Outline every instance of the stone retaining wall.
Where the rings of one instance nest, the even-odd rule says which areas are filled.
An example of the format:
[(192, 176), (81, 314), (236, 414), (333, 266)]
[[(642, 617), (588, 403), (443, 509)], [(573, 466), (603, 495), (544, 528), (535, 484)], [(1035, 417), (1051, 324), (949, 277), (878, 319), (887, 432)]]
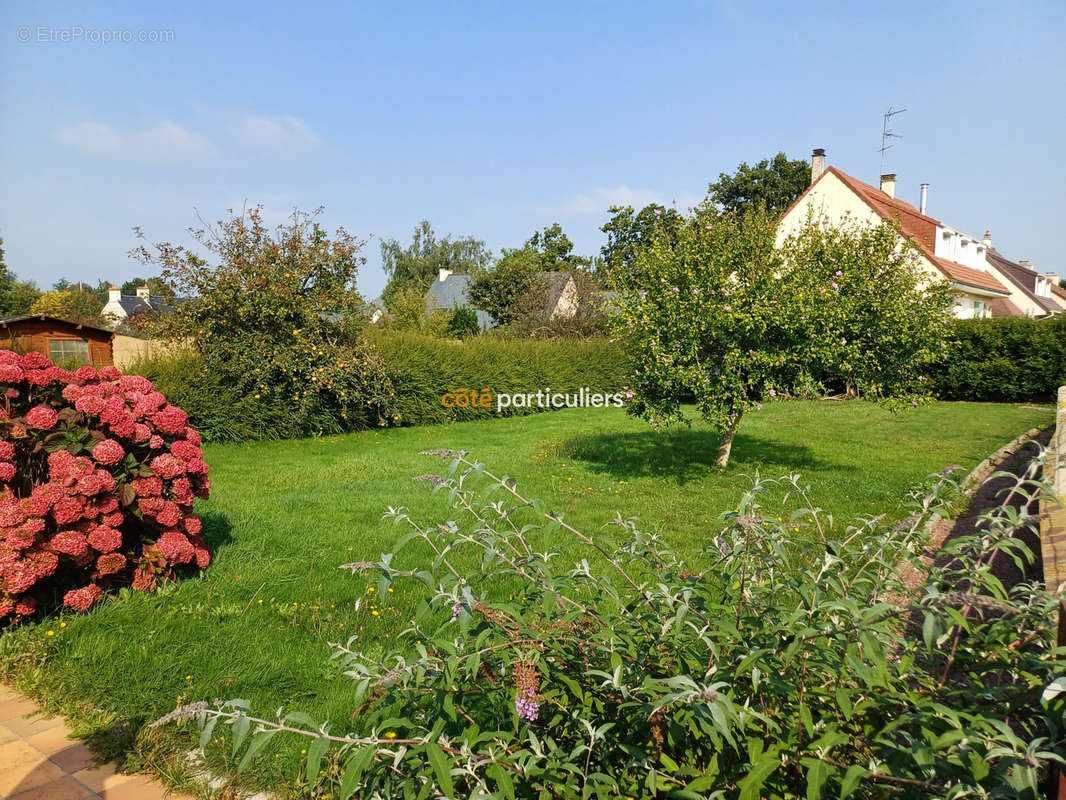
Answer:
[[(1066, 580), (1066, 385), (1059, 388), (1057, 401), (1056, 426), (1049, 445), (1045, 470), (1045, 480), (1051, 486), (1058, 503), (1050, 497), (1041, 502), (1042, 516), (1040, 534), (1045, 580), (1049, 590), (1055, 592)], [(1060, 611), (1060, 630), (1066, 634), (1066, 616)]]

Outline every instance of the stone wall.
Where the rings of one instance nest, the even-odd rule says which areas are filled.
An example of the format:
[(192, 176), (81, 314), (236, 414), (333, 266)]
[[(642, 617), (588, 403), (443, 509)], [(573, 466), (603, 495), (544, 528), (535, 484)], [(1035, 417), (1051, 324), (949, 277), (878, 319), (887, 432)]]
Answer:
[[(1056, 427), (1048, 447), (1045, 480), (1052, 488), (1053, 493), (1057, 499), (1047, 498), (1041, 502), (1040, 536), (1045, 580), (1049, 591), (1055, 592), (1066, 580), (1066, 385), (1058, 389)], [(1060, 612), (1060, 644), (1066, 644), (1066, 606)]]
[(1054, 470), (1054, 477), (1053, 486), (1059, 500), (1066, 503), (1066, 385), (1059, 388), (1058, 395), (1056, 423), (1056, 431), (1054, 437), (1054, 443), (1056, 458)]

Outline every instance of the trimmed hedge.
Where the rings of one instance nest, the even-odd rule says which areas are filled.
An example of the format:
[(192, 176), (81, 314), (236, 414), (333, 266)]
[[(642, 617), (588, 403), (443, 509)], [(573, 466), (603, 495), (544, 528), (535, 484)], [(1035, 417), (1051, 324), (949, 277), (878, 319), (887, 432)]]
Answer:
[(1055, 399), (1058, 387), (1066, 383), (1066, 314), (1047, 320), (1004, 318), (984, 320), (960, 320), (955, 323), (955, 344), (941, 371), (932, 376), (936, 395), (939, 399), (993, 402), (1046, 402)]
[[(511, 340), (480, 336), (461, 341), (435, 338), (412, 333), (376, 333), (370, 339), (394, 390), (386, 415), (393, 425), (425, 425), (536, 412), (536, 408), (507, 408), (497, 415), (494, 396), (499, 392), (531, 392), (550, 387), (553, 392), (576, 394), (582, 386), (596, 392), (614, 393), (624, 386), (633, 369), (621, 345), (602, 338), (575, 340)], [(127, 370), (151, 379), (168, 398), (188, 412), (191, 423), (209, 441), (239, 441), (285, 438), (302, 435), (291, 427), (289, 410), (267, 400), (244, 394), (205, 367), (196, 352), (185, 350), (139, 360)], [(479, 392), (486, 388), (494, 395), (491, 407), (444, 407), (441, 396), (463, 389)], [(321, 433), (367, 428), (367, 420), (328, 418), (316, 421)]]
[[(555, 340), (516, 339), (512, 340), (493, 337), (473, 337), (462, 342), (408, 334), (394, 334), (375, 338), (374, 343), (384, 363), (395, 393), (395, 409), (401, 425), (419, 425), (532, 413), (539, 409), (509, 408), (496, 412), (495, 399), (497, 393), (526, 393), (550, 388), (554, 392), (575, 394), (584, 386), (595, 392), (613, 393), (622, 389), (632, 372), (632, 366), (621, 344), (602, 338)], [(444, 407), (441, 395), (461, 389), (477, 392), (487, 388), (493, 395), (492, 407)]]

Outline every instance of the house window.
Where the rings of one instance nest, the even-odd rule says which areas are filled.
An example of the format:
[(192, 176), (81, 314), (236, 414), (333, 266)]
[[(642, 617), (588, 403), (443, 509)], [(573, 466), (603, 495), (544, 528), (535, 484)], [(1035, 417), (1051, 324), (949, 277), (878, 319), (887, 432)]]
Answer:
[(71, 364), (85, 365), (90, 363), (88, 342), (84, 340), (60, 339), (49, 340), (49, 355), (52, 362), (60, 365)]
[(978, 319), (989, 318), (991, 315), (991, 309), (990, 304), (980, 301), (975, 300), (973, 304), (974, 308), (973, 317)]

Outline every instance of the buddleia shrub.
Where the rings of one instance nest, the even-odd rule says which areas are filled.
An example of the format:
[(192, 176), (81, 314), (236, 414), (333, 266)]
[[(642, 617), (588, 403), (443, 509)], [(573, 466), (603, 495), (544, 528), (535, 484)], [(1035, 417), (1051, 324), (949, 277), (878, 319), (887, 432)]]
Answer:
[(198, 433), (188, 426), (186, 412), (170, 403), (146, 378), (121, 374), (115, 367), (82, 367), (73, 372), (59, 368), (39, 353), (18, 354), (0, 349), (0, 624), (13, 621), (60, 602), (75, 610), (87, 610), (108, 587), (127, 586), (147, 591), (184, 568), (206, 567), (211, 559), (193, 508), (194, 497), (207, 498), (210, 484)]
[[(1064, 755), (1065, 651), (1055, 647), (1057, 598), (1035, 583), (1006, 587), (996, 578), (998, 561), (1033, 558), (1015, 534), (1037, 518), (1010, 503), (1047, 490), (1038, 480), (1040, 461), (1005, 491), (1004, 505), (982, 514), (975, 535), (951, 541), (934, 565), (927, 551), (926, 523), (959, 489), (945, 474), (910, 499), (907, 517), (897, 524), (880, 517), (839, 524), (810, 501), (812, 490), (793, 475), (774, 482), (757, 478), (736, 505), (709, 528), (700, 557), (680, 557), (629, 518), (616, 517), (603, 534), (589, 535), (462, 452), (438, 451), (448, 469), (420, 478), (451, 505), (438, 522), (414, 519), (400, 506), (385, 515), (403, 531), (391, 554), (342, 567), (379, 576), (379, 592), (398, 580), (418, 583), (422, 596), (405, 631), (393, 641), (363, 645), (356, 637), (335, 645), (335, 657), (358, 690), (349, 723), (341, 730), (319, 725), (296, 709), (258, 716), (242, 701), (182, 706), (166, 719), (197, 718), (203, 746), (211, 746), (218, 721), (233, 726), (222, 738), (241, 768), (257, 761), (275, 736), (308, 736), (306, 779), (339, 798), (739, 798), (1036, 797), (1041, 776)], [(583, 549), (576, 564), (558, 555), (564, 541)], [(332, 749), (328, 778), (321, 778), (323, 760)], [(800, 506), (792, 515), (774, 508)]]

